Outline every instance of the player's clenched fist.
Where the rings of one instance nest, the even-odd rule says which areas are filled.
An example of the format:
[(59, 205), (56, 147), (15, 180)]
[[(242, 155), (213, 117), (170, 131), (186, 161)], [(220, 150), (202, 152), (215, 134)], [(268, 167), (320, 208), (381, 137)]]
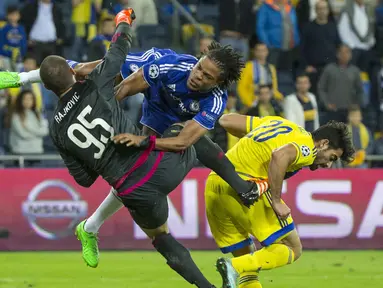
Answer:
[(128, 9), (123, 10), (116, 15), (114, 20), (117, 27), (120, 23), (124, 22), (130, 25), (132, 25), (133, 22), (136, 17), (133, 9), (132, 8), (128, 8)]

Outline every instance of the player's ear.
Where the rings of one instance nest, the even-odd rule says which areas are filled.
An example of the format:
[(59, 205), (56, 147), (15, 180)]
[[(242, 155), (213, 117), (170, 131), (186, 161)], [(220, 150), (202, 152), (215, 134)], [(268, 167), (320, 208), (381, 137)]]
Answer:
[(329, 143), (329, 140), (327, 139), (321, 139), (319, 142), (320, 145), (319, 145), (321, 149), (328, 147)]
[(76, 71), (72, 68), (70, 68), (71, 73), (76, 76)]

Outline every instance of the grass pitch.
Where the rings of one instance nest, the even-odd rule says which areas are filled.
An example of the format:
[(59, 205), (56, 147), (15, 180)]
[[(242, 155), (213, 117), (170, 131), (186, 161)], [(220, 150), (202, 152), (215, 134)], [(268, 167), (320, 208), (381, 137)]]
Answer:
[[(166, 288), (196, 287), (190, 285), (168, 267), (160, 255), (154, 252), (104, 252), (101, 255), (99, 268), (93, 269), (85, 266), (82, 260), (80, 252), (56, 252), (0, 253), (0, 288), (6, 288), (118, 288)], [(367, 288), (383, 287), (383, 251), (305, 251), (300, 259), (292, 265), (270, 271), (263, 271), (260, 275), (261, 282), (265, 288), (356, 288), (360, 287)], [(192, 255), (202, 271), (217, 287), (221, 287), (220, 277), (216, 271), (214, 265), (216, 258), (220, 256), (221, 252), (202, 252), (192, 251)]]

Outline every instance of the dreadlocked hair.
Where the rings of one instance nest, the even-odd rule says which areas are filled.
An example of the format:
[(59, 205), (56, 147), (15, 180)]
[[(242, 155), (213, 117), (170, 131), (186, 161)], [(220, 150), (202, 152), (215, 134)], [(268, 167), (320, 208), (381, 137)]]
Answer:
[(219, 86), (224, 89), (228, 89), (232, 84), (240, 79), (242, 70), (245, 66), (245, 62), (243, 61), (242, 56), (238, 53), (229, 45), (223, 46), (219, 43), (214, 40), (208, 47), (208, 51), (204, 55), (214, 62), (221, 70), (221, 74), (220, 78), (222, 81)]
[(335, 149), (342, 149), (343, 151), (341, 158), (343, 162), (348, 163), (352, 162), (354, 160), (355, 150), (352, 141), (352, 136), (348, 127), (345, 123), (341, 122), (333, 121), (333, 120), (313, 131), (312, 135), (315, 141), (318, 141), (326, 138), (329, 142), (329, 147)]

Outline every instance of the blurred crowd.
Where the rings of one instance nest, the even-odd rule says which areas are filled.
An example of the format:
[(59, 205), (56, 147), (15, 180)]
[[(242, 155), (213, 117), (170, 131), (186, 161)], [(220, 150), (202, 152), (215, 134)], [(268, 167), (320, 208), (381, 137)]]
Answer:
[[(47, 55), (58, 54), (68, 59), (79, 61), (93, 61), (102, 58), (109, 46), (114, 30), (113, 16), (126, 7), (134, 7), (138, 19), (134, 25), (134, 40), (133, 51), (143, 51), (152, 47), (171, 48), (179, 52), (201, 56), (213, 39), (230, 45), (241, 53), (247, 62), (240, 81), (229, 90), (229, 98), (225, 113), (235, 112), (255, 116), (282, 116), (311, 131), (330, 120), (344, 121), (349, 124), (357, 154), (353, 167), (367, 167), (366, 156), (372, 154), (383, 155), (382, 79), (383, 35), (383, 1), (373, 0), (212, 0), (177, 1), (201, 24), (201, 32), (176, 12), (170, 0), (0, 0), (0, 69), (21, 72), (35, 70)], [(34, 155), (44, 153), (52, 154), (56, 152), (48, 136), (48, 121), (53, 112), (57, 99), (38, 82), (19, 88), (0, 91), (0, 154)], [(228, 134), (218, 125), (209, 135), (226, 151), (239, 140)], [(122, 104), (131, 118), (138, 123), (143, 95), (135, 95)], [(29, 166), (40, 165), (42, 161), (35, 160), (27, 162)], [(374, 162), (372, 166), (381, 167), (382, 163)]]

